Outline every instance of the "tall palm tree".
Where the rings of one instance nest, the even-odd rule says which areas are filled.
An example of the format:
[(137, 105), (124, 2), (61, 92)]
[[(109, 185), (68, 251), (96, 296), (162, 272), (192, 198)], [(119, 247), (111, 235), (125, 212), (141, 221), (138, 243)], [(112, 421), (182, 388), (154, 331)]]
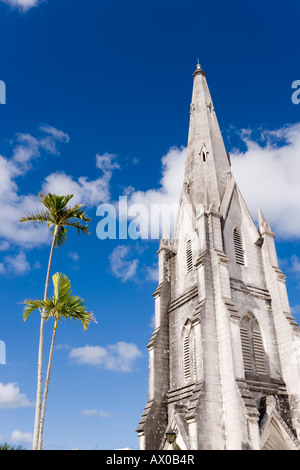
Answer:
[(80, 297), (71, 295), (71, 284), (69, 278), (65, 275), (61, 273), (57, 273), (52, 276), (54, 289), (54, 293), (52, 297), (45, 300), (26, 300), (23, 315), (24, 320), (27, 320), (28, 316), (35, 310), (41, 310), (44, 321), (54, 317), (54, 322), (52, 338), (49, 356), (47, 372), (45, 383), (41, 417), (40, 424), (38, 449), (42, 450), (42, 443), (47, 396), (49, 388), (50, 375), (52, 363), (53, 352), (56, 333), (59, 321), (63, 318), (72, 318), (74, 321), (79, 320), (86, 331), (91, 321), (95, 321), (91, 312), (88, 312), (85, 307), (85, 301)]
[[(83, 209), (84, 205), (75, 205), (69, 208), (68, 204), (73, 196), (72, 194), (61, 196), (49, 193), (44, 195), (40, 192), (40, 202), (44, 205), (46, 209), (34, 214), (28, 214), (21, 218), (18, 222), (31, 222), (34, 224), (46, 223), (49, 229), (52, 229), (52, 233), (53, 237), (50, 252), (46, 277), (44, 293), (44, 300), (46, 300), (48, 295), (49, 280), (53, 256), (54, 248), (60, 247), (65, 243), (67, 236), (67, 231), (66, 227), (75, 227), (78, 231), (78, 235), (90, 233), (87, 224), (91, 219), (86, 216)], [(33, 438), (33, 451), (38, 449), (40, 423), (41, 412), (43, 372), (43, 349), (44, 327), (44, 319), (42, 314), (41, 316), (38, 359), (37, 386), (37, 392), (35, 418)]]

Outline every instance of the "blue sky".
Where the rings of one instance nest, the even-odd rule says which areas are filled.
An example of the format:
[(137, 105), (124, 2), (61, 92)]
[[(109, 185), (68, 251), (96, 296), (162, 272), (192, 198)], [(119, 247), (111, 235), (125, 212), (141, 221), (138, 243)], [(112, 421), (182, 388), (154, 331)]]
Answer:
[[(300, 316), (299, 284), (300, 280), (300, 204), (299, 200), (300, 106), (292, 103), (292, 83), (299, 78), (299, 31), (300, 9), (297, 0), (259, 2), (175, 0), (146, 1), (96, 0), (0, 0), (0, 28), (1, 52), (0, 79), (6, 83), (6, 105), (0, 107), (0, 290), (1, 296), (0, 339), (6, 343), (7, 363), (0, 366), (0, 441), (20, 443), (29, 448), (33, 430), (39, 319), (36, 314), (23, 323), (21, 303), (25, 298), (42, 298), (50, 241), (46, 230), (38, 230), (16, 223), (25, 211), (37, 208), (39, 191), (73, 192), (75, 201), (85, 202), (91, 221), (91, 236), (80, 238), (70, 230), (66, 245), (55, 252), (52, 272), (61, 271), (70, 276), (73, 292), (85, 298), (88, 309), (93, 311), (98, 322), (84, 332), (79, 324), (62, 323), (58, 329), (48, 401), (44, 439), (44, 449), (95, 449), (138, 448), (136, 428), (147, 400), (148, 356), (146, 346), (153, 329), (153, 293), (156, 287), (157, 240), (99, 240), (96, 234), (98, 204), (116, 202), (121, 195), (127, 195), (130, 201), (148, 205), (156, 201), (175, 202), (180, 190), (187, 137), (193, 73), (198, 57), (205, 71), (227, 150), (232, 154), (233, 172), (255, 221), (259, 204), (275, 233), (280, 265), (287, 276), (290, 304), (297, 320)], [(45, 357), (48, 351), (52, 325), (46, 324)]]

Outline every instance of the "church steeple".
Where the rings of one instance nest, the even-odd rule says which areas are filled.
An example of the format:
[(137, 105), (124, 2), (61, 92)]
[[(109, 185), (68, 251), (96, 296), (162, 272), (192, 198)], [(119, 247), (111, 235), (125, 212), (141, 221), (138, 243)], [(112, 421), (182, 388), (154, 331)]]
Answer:
[(194, 81), (193, 88), (192, 101), (190, 109), (190, 120), (187, 156), (185, 171), (185, 186), (190, 194), (191, 199), (194, 205), (204, 203), (205, 194), (208, 193), (209, 200), (214, 203), (216, 207), (220, 206), (225, 191), (226, 185), (227, 172), (230, 171), (230, 163), (225, 148), (207, 82), (205, 73), (202, 69), (199, 62), (193, 76)]
[[(230, 171), (230, 166), (203, 69), (199, 63), (195, 71), (185, 176), (172, 242), (165, 231), (158, 250), (159, 264), (158, 286), (154, 293), (155, 307), (155, 321), (153, 333), (148, 344), (149, 356), (149, 382), (148, 401), (137, 430), (141, 449), (180, 450), (300, 450), (300, 328), (290, 311), (284, 275), (278, 265), (274, 234), (263, 214), (259, 209), (259, 228), (255, 225), (237, 184)], [(176, 443), (170, 444), (167, 439), (168, 429), (176, 431)]]

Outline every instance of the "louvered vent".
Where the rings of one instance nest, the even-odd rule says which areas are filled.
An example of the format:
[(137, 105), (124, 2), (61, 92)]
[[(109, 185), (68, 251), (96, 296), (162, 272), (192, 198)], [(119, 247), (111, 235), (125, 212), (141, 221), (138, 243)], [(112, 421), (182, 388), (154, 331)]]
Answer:
[(190, 359), (189, 342), (189, 338), (187, 335), (184, 337), (183, 348), (183, 362), (184, 374), (184, 378), (185, 380), (189, 380), (191, 376)]
[(236, 262), (237, 263), (241, 265), (244, 265), (244, 253), (242, 239), (240, 232), (236, 229), (234, 229), (233, 234), (234, 246)]
[(253, 369), (252, 361), (251, 348), (249, 337), (248, 330), (242, 327), (240, 331), (241, 333), (242, 353), (243, 355), (244, 369), (248, 371), (252, 371)]
[(255, 361), (256, 369), (257, 373), (266, 374), (265, 358), (265, 354), (262, 340), (261, 333), (258, 331), (253, 331), (253, 345)]
[(245, 371), (253, 372), (259, 374), (267, 374), (266, 357), (262, 337), (259, 326), (258, 322), (252, 314), (248, 313), (248, 314), (244, 316), (242, 320), (240, 329), (242, 350), (244, 366)]
[(197, 366), (196, 359), (196, 354), (195, 343), (194, 341), (193, 348), (193, 370), (195, 380), (197, 376), (196, 370)]
[(187, 272), (189, 272), (192, 270), (193, 266), (192, 249), (191, 240), (188, 240), (186, 243), (186, 258)]

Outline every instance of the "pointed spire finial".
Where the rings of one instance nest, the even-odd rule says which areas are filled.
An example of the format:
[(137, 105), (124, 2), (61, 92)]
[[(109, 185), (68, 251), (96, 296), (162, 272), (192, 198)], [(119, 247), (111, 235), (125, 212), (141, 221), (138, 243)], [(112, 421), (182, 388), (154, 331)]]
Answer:
[(258, 220), (259, 230), (261, 234), (266, 233), (274, 235), (274, 234), (271, 229), (269, 224), (265, 218), (265, 217), (260, 208), (258, 208)]
[(200, 58), (197, 58), (197, 62), (196, 69), (193, 75), (195, 76), (195, 75), (200, 73), (201, 74), (205, 76), (205, 74), (200, 64), (199, 59)]

